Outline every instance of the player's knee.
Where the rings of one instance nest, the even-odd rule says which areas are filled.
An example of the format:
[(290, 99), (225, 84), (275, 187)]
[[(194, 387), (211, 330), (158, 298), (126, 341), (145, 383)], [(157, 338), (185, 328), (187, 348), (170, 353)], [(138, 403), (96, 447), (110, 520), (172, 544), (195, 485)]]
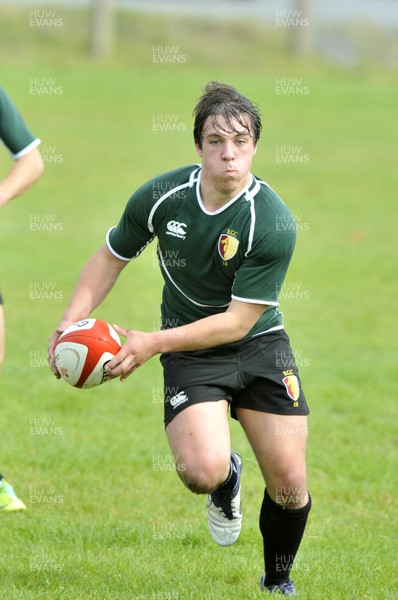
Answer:
[(181, 465), (178, 471), (180, 476), (187, 488), (194, 493), (199, 494), (211, 493), (223, 482), (225, 470), (225, 463), (216, 458), (207, 457), (206, 459), (189, 464)]
[(282, 505), (287, 508), (296, 508), (304, 506), (308, 500), (308, 496), (306, 476), (305, 470), (299, 469), (288, 469), (276, 477), (270, 489), (271, 495), (274, 495), (274, 501)]

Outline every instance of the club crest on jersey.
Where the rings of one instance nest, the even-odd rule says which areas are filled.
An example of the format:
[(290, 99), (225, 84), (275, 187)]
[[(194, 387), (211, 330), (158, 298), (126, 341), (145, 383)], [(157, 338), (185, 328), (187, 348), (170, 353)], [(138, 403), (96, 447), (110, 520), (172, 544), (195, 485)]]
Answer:
[(224, 261), (226, 261), (234, 257), (237, 252), (239, 244), (239, 240), (233, 236), (228, 234), (222, 234), (219, 239), (218, 246), (218, 250), (221, 257)]
[(299, 384), (297, 376), (293, 375), (289, 375), (285, 377), (282, 380), (285, 386), (288, 395), (295, 403), (298, 399), (300, 394)]

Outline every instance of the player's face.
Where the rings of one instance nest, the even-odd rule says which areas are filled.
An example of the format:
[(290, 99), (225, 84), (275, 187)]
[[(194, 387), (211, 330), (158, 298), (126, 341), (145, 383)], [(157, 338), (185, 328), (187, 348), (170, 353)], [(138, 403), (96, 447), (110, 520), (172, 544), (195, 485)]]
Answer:
[(245, 127), (236, 120), (232, 121), (233, 130), (223, 117), (218, 115), (217, 119), (210, 117), (205, 121), (202, 134), (202, 146), (196, 145), (197, 152), (202, 157), (202, 178), (212, 185), (219, 193), (231, 198), (247, 185), (250, 180), (250, 173), (253, 157), (256, 151), (256, 147), (251, 134), (249, 121)]

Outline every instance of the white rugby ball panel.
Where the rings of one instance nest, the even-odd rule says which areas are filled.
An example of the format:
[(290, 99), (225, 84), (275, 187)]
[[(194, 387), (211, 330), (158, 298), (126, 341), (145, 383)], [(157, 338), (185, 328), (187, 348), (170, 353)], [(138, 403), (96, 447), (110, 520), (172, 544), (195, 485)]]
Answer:
[(82, 320), (71, 325), (62, 333), (59, 339), (60, 339), (64, 336), (69, 334), (70, 333), (81, 331), (85, 331), (93, 329), (97, 320), (98, 319), (91, 318), (83, 320)]
[(72, 385), (75, 385), (78, 381), (82, 373), (89, 350), (87, 346), (83, 344), (68, 341), (68, 342), (59, 343), (56, 348), (55, 361), (58, 370), (63, 378)]

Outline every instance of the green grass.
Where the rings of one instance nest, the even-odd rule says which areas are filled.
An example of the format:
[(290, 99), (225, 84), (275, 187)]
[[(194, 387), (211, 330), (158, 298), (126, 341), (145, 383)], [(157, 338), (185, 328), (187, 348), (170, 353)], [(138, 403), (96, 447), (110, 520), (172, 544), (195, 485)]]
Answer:
[[(163, 170), (197, 160), (191, 138), (192, 108), (205, 82), (215, 77), (232, 83), (260, 103), (265, 127), (254, 169), (279, 192), (299, 221), (299, 240), (281, 303), (311, 408), (308, 460), (313, 509), (293, 574), (302, 600), (388, 600), (396, 597), (397, 484), (396, 367), (396, 156), (398, 90), (395, 73), (364, 66), (359, 71), (339, 70), (315, 61), (290, 63), (276, 34), (257, 30), (250, 36), (242, 25), (242, 43), (234, 26), (203, 29), (199, 21), (182, 28), (181, 22), (122, 16), (114, 57), (103, 64), (92, 63), (85, 54), (86, 14), (63, 11), (63, 31), (35, 31), (26, 26), (26, 11), (4, 10), (0, 40), (2, 83), (19, 104), (33, 131), (42, 137), (47, 169), (44, 178), (20, 199), (2, 209), (0, 227), (1, 284), (7, 316), (7, 360), (0, 383), (2, 430), (1, 468), (30, 507), (26, 513), (2, 517), (3, 557), (0, 568), (0, 587), (9, 599), (161, 599), (249, 600), (262, 597), (257, 587), (262, 564), (261, 542), (257, 526), (263, 486), (251, 449), (236, 422), (231, 423), (233, 443), (244, 454), (244, 527), (237, 545), (227, 549), (215, 546), (207, 531), (203, 499), (186, 492), (170, 466), (159, 395), (162, 380), (159, 362), (154, 358), (123, 384), (113, 381), (95, 390), (77, 391), (54, 379), (44, 362), (47, 340), (58, 321), (84, 261), (102, 243), (107, 229), (116, 222), (131, 192), (146, 179)], [(157, 323), (161, 281), (150, 246), (139, 260), (130, 265), (95, 316), (150, 332)], [(153, 45), (177, 45), (190, 58), (185, 64), (155, 65), (152, 61)], [(52, 78), (63, 93), (34, 96), (29, 93), (31, 78)], [(299, 77), (308, 94), (276, 94), (276, 78)], [(154, 132), (154, 115), (179, 115), (180, 132)], [(281, 163), (275, 159), (279, 147), (300, 147), (308, 162)], [(44, 285), (55, 293), (53, 299), (33, 299), (32, 291)], [(43, 218), (56, 223), (55, 231), (34, 230)], [(4, 173), (11, 163), (2, 152), (0, 168)]]

